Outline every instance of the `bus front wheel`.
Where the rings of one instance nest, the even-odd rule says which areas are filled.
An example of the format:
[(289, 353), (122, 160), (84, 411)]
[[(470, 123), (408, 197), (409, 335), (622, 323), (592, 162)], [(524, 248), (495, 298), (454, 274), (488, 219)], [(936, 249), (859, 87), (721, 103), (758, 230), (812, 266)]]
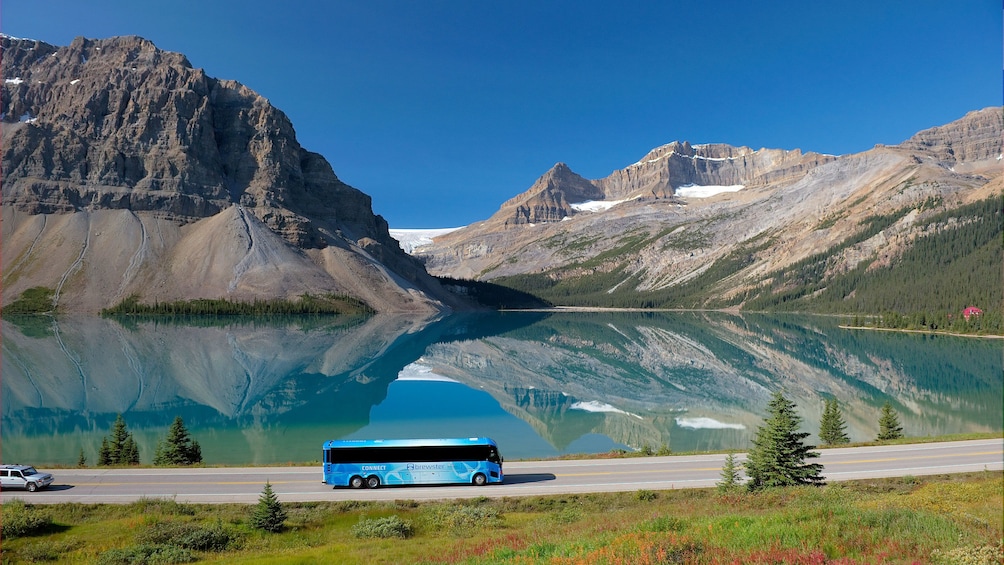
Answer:
[(376, 488), (380, 486), (380, 479), (376, 476), (370, 475), (366, 480), (366, 484), (368, 488)]
[(358, 476), (354, 476), (350, 480), (349, 485), (351, 488), (358, 489), (360, 488), (365, 484), (362, 478)]
[(479, 486), (483, 486), (487, 484), (487, 479), (485, 475), (481, 473), (476, 473), (474, 476), (472, 481), (474, 485)]

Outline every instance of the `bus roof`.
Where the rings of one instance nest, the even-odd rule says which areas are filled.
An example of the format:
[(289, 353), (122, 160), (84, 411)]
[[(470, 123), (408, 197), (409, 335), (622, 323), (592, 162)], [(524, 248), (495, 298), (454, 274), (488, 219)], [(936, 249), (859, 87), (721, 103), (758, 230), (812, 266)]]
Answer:
[(327, 449), (373, 447), (415, 447), (488, 445), (497, 447), (496, 442), (490, 438), (480, 437), (472, 437), (468, 438), (446, 438), (424, 439), (370, 439), (348, 440), (330, 440), (325, 442), (323, 448)]

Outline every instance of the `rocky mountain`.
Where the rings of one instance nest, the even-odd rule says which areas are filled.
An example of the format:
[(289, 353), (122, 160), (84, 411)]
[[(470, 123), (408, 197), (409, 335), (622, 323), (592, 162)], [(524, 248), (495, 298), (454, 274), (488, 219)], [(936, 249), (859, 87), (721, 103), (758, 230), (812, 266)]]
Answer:
[(358, 297), (380, 312), (433, 312), (463, 306), (390, 238), (385, 220), (373, 213), (369, 196), (339, 180), (324, 157), (300, 147), (289, 118), (260, 95), (237, 82), (210, 77), (178, 53), (165, 52), (139, 36), (97, 40), (78, 38), (65, 48), (7, 36), (1, 37), (2, 59), (3, 275), (3, 301), (6, 305), (31, 286), (52, 288), (62, 311), (96, 311), (135, 294), (143, 302), (198, 298), (290, 298), (306, 293), (338, 293)]
[(560, 221), (580, 210), (575, 204), (592, 201), (620, 202), (634, 200), (653, 200), (671, 198), (679, 187), (696, 186), (764, 186), (798, 177), (811, 167), (830, 161), (834, 157), (811, 153), (804, 155), (798, 150), (790, 151), (762, 149), (755, 151), (747, 147), (734, 147), (723, 144), (709, 144), (693, 146), (688, 142), (674, 142), (652, 150), (638, 162), (624, 169), (612, 172), (607, 178), (591, 181), (576, 174), (565, 163), (559, 163), (541, 177), (526, 191), (502, 204), (501, 209), (487, 221), (487, 225), (505, 228), (512, 226)]
[(676, 142), (654, 149), (637, 162), (596, 181), (581, 178), (562, 163), (546, 173), (527, 191), (503, 204), (493, 217), (436, 238), (432, 244), (414, 250), (433, 274), (494, 280), (538, 293), (558, 303), (595, 305), (740, 307), (766, 294), (779, 296), (793, 287), (810, 264), (814, 282), (807, 292), (819, 292), (833, 279), (858, 269), (889, 265), (925, 236), (968, 224), (967, 218), (938, 219), (966, 205), (1002, 194), (1002, 108), (986, 108), (944, 126), (923, 131), (896, 146), (879, 146), (859, 154), (836, 156), (780, 150)]

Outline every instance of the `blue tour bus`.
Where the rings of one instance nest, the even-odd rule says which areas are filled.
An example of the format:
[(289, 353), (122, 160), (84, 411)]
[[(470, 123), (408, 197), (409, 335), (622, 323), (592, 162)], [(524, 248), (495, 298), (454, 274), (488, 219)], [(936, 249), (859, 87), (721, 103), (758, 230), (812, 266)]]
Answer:
[(452, 438), (444, 439), (329, 440), (323, 444), (323, 483), (336, 487), (340, 486), (376, 488), (381, 485), (398, 485), (460, 483), (479, 485), (502, 482), (504, 478), (502, 470), (503, 459), (494, 440), (487, 438)]

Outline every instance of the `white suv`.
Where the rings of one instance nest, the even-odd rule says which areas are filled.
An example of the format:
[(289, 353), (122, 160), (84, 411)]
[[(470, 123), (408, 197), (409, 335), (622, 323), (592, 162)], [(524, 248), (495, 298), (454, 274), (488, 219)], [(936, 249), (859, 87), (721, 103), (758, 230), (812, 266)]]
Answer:
[(53, 482), (54, 478), (51, 474), (38, 472), (34, 467), (22, 465), (0, 465), (0, 489), (17, 488), (33, 492), (41, 488), (47, 487)]

